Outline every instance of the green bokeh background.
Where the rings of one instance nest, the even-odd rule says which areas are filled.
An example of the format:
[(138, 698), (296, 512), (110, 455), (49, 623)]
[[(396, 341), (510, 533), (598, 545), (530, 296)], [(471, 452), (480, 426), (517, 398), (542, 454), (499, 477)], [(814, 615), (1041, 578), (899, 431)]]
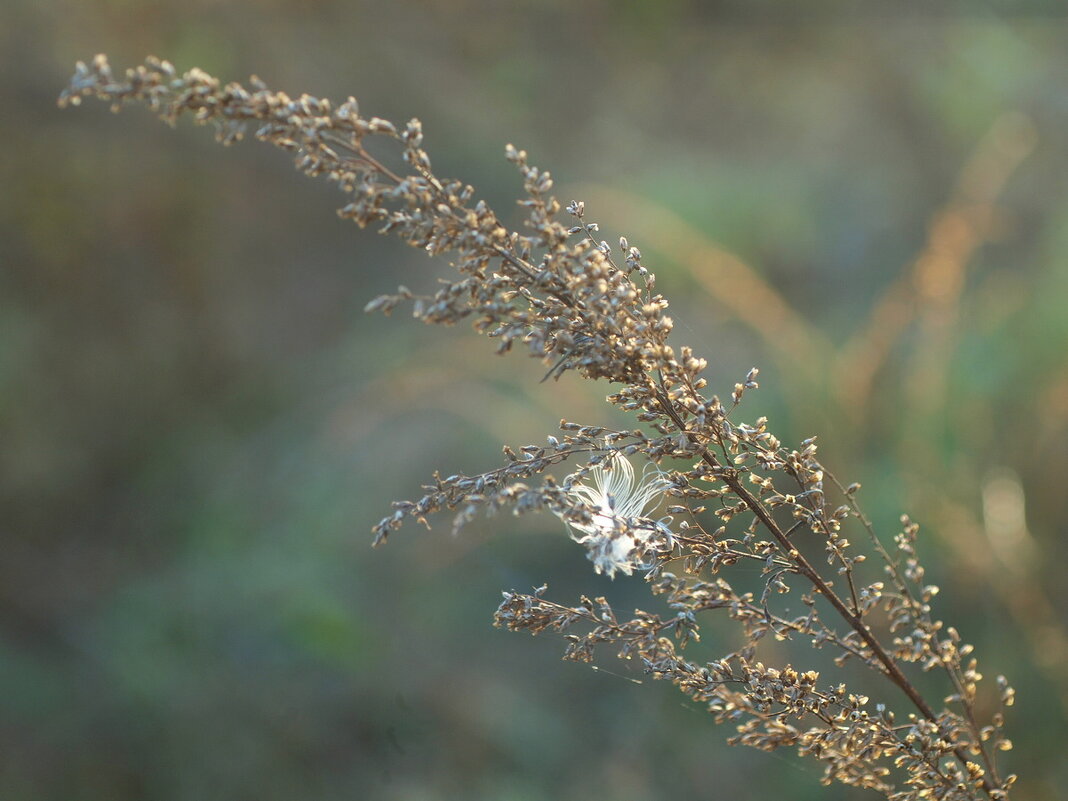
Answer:
[[(415, 496), (433, 470), (476, 472), (499, 464), (501, 443), (541, 442), (562, 416), (583, 422), (621, 422), (602, 400), (609, 388), (568, 377), (539, 385), (545, 367), (521, 356), (500, 359), (468, 329), (432, 330), (405, 318), (364, 317), (364, 302), (400, 284), (429, 290), (449, 266), (337, 219), (335, 190), (294, 173), (287, 157), (253, 141), (227, 150), (189, 123), (170, 131), (137, 107), (115, 117), (99, 102), (61, 113), (54, 103), (76, 60), (106, 51), (117, 70), (155, 54), (235, 80), (253, 73), (290, 94), (357, 95), (365, 112), (396, 120), (420, 116), (439, 175), (463, 177), (508, 216), (520, 184), (501, 154), (511, 140), (554, 173), (563, 200), (582, 196), (610, 242), (622, 232), (642, 248), (675, 312), (677, 339), (709, 358), (709, 383), (724, 395), (752, 364), (762, 367), (762, 389), (745, 400), (749, 420), (765, 413), (786, 442), (819, 433), (825, 459), (843, 479), (863, 482), (862, 502), (888, 537), (903, 510), (925, 525), (924, 552), (943, 616), (975, 644), (985, 675), (1008, 674), (1019, 691), (1008, 728), (1017, 748), (1003, 758), (1029, 801), (1063, 798), (1068, 781), (1065, 535), (1068, 525), (1068, 21), (1052, 4), (958, 3), (934, 13), (921, 4), (614, 2), (339, 1), (297, 2), (9, 1), (0, 8), (0, 136), (0, 688), (0, 799), (208, 799), (545, 800), (864, 798), (863, 792), (819, 787), (816, 764), (724, 745), (727, 734), (669, 686), (645, 681), (635, 667), (605, 661), (603, 672), (559, 661), (560, 643), (502, 633), (489, 625), (501, 591), (549, 583), (552, 598), (605, 593), (622, 612), (652, 603), (639, 580), (602, 581), (552, 517), (488, 519), (451, 538), (447, 520), (428, 533), (414, 527), (372, 552), (369, 530), (396, 498)], [(782, 650), (781, 660), (836, 676), (823, 655)], [(711, 620), (704, 643), (710, 658), (732, 630)], [(767, 313), (767, 287), (785, 313)]]

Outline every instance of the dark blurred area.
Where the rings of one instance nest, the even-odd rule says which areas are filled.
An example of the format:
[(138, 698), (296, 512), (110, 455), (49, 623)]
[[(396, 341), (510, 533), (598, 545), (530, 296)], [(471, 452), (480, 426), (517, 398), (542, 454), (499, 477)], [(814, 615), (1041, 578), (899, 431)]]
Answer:
[[(1019, 799), (1058, 799), (1068, 784), (1068, 594), (1061, 569), (1068, 558), (1068, 93), (1068, 20), (1051, 4), (882, 5), (658, 2), (186, 2), (8, 0), (0, 10), (2, 131), (0, 239), (0, 799), (123, 801), (135, 799), (628, 800), (680, 798), (866, 798), (843, 787), (820, 788), (816, 763), (726, 746), (727, 732), (669, 686), (644, 680), (638, 666), (606, 661), (601, 671), (559, 661), (560, 641), (507, 635), (489, 625), (501, 591), (550, 584), (549, 596), (566, 603), (602, 592), (621, 610), (657, 607), (639, 580), (601, 581), (554, 517), (490, 518), (451, 538), (447, 519), (428, 533), (413, 527), (372, 552), (369, 530), (395, 499), (415, 497), (434, 471), (475, 473), (498, 465), (501, 445), (544, 441), (561, 416), (584, 423), (622, 422), (603, 401), (607, 385), (539, 381), (546, 367), (519, 355), (501, 359), (469, 330), (429, 330), (405, 318), (364, 317), (363, 304), (400, 284), (430, 290), (449, 265), (337, 219), (338, 193), (295, 172), (288, 157), (253, 141), (225, 150), (188, 121), (171, 131), (140, 107), (113, 116), (100, 102), (60, 112), (54, 102), (77, 61), (105, 51), (117, 71), (153, 54), (236, 81), (256, 73), (273, 88), (338, 98), (356, 94), (365, 113), (397, 120), (421, 117), (438, 174), (463, 178), (512, 220), (521, 186), (502, 153), (512, 141), (553, 172), (563, 201), (582, 197), (610, 243), (622, 233), (641, 248), (675, 310), (676, 339), (709, 359), (709, 384), (723, 396), (756, 364), (763, 386), (745, 399), (743, 420), (765, 415), (784, 442), (819, 434), (824, 459), (843, 482), (862, 481), (861, 501), (888, 540), (906, 511), (924, 527), (923, 552), (943, 617), (975, 645), (990, 693), (1000, 672), (1018, 689), (1003, 766), (1020, 774)], [(780, 660), (845, 678), (821, 655), (796, 648)], [(709, 659), (732, 629), (710, 620), (701, 646)]]

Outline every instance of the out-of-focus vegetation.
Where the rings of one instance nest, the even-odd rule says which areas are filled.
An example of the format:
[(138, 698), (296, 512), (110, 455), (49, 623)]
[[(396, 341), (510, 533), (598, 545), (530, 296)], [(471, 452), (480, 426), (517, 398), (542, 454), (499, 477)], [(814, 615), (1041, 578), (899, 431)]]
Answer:
[[(861, 798), (861, 793), (817, 787), (817, 766), (729, 747), (702, 712), (620, 664), (599, 672), (558, 661), (558, 647), (490, 629), (499, 589), (526, 589), (552, 576), (557, 598), (595, 582), (584, 554), (551, 518), (493, 519), (457, 538), (412, 530), (372, 553), (368, 533), (393, 498), (414, 495), (433, 469), (476, 471), (498, 463), (500, 444), (540, 441), (562, 416), (589, 423), (609, 420), (605, 386), (544, 382), (538, 362), (491, 357), (492, 346), (463, 330), (442, 331), (361, 315), (364, 301), (401, 283), (429, 288), (449, 267), (336, 219), (334, 192), (297, 175), (284, 157), (252, 142), (226, 151), (188, 124), (172, 133), (139, 108), (114, 117), (98, 104), (60, 114), (54, 101), (76, 61), (106, 50), (117, 68), (152, 53), (240, 80), (252, 72), (293, 93), (359, 97), (363, 108), (391, 119), (422, 118), (439, 172), (467, 179), (502, 210), (520, 193), (502, 146), (512, 140), (554, 173), (564, 200), (580, 196), (610, 241), (621, 232), (644, 251), (675, 311), (678, 342), (721, 354), (708, 379), (725, 394), (752, 364), (762, 367), (762, 390), (745, 398), (746, 418), (765, 414), (798, 439), (816, 433), (839, 478), (863, 482), (862, 499), (886, 536), (903, 510), (920, 522), (942, 613), (976, 646), (985, 674), (1007, 673), (1018, 690), (1007, 763), (1021, 775), (1020, 798), (1053, 800), (1067, 783), (1068, 649), (1065, 582), (1068, 454), (1068, 20), (1034, 6), (1027, 15), (990, 5), (983, 12), (785, 11), (786, 4), (394, 2), (13, 2), (0, 9), (4, 157), (0, 162), (0, 528), (0, 797), (16, 799), (436, 799)], [(646, 602), (639, 579), (601, 585), (622, 609)], [(758, 295), (781, 313), (750, 316)]]

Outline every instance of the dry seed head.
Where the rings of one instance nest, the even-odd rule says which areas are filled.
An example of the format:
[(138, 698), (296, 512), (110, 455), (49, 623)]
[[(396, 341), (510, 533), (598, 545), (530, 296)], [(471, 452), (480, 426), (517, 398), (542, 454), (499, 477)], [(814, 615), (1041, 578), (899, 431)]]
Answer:
[[(526, 152), (508, 144), (505, 155), (522, 176), (525, 232), (509, 231), (468, 185), (434, 176), (417, 119), (400, 128), (386, 119), (362, 117), (353, 97), (339, 105), (305, 95), (295, 100), (253, 78), (249, 90), (194, 69), (179, 77), (170, 63), (151, 58), (117, 81), (103, 55), (79, 64), (59, 103), (77, 105), (83, 96), (97, 96), (119, 109), (127, 102), (142, 101), (171, 125), (184, 113), (213, 126), (224, 145), (237, 141), (252, 124), (258, 138), (293, 153), (301, 171), (334, 182), (347, 197), (340, 215), (433, 254), (450, 252), (460, 277), (421, 297), (404, 288), (368, 304), (368, 310), (387, 312), (406, 301), (422, 321), (450, 325), (466, 319), (507, 353), (515, 343), (552, 366), (546, 378), (558, 379), (568, 371), (614, 384), (608, 401), (652, 430), (624, 431), (562, 423), (563, 438), (506, 452), (506, 465), (478, 475), (435, 476), (419, 501), (400, 501), (375, 528), (376, 544), (409, 519), (425, 523), (434, 512), (453, 511), (455, 528), (482, 512), (548, 510), (559, 516), (588, 551), (597, 571), (611, 574), (647, 568), (652, 593), (665, 596), (676, 615), (665, 620), (639, 610), (631, 621), (618, 621), (606, 600), (582, 598), (573, 608), (547, 601), (542, 586), (529, 595), (506, 593), (496, 623), (516, 630), (564, 632), (579, 621), (589, 626), (584, 635), (568, 631), (565, 658), (590, 662), (597, 647), (609, 643), (623, 659), (638, 658), (651, 676), (668, 680), (738, 732), (732, 741), (760, 748), (795, 747), (825, 764), (825, 779), (879, 791), (896, 801), (1005, 799), (1016, 777), (1000, 778), (990, 751), (1010, 749), (998, 710), (987, 727), (977, 724), (975, 700), (982, 677), (956, 632), (930, 616), (935, 587), (925, 586), (916, 548), (919, 527), (903, 516), (893, 557), (885, 550), (854, 499), (860, 485), (840, 486), (818, 460), (814, 439), (788, 451), (760, 419), (752, 426), (726, 418), (757, 383), (755, 368), (734, 386), (731, 408), (703, 395), (705, 359), (667, 344), (673, 322), (638, 249), (620, 236), (621, 266), (579, 200), (567, 205), (570, 226), (560, 222), (550, 174), (528, 164)], [(894, 712), (838, 685), (819, 690), (815, 673), (766, 667), (754, 658), (764, 638), (835, 648), (839, 663), (854, 659), (894, 685), (895, 698), (911, 703), (907, 726), (893, 726)], [(745, 644), (705, 666), (682, 659), (679, 652), (698, 635), (698, 612), (724, 614), (741, 627)], [(849, 523), (862, 525), (884, 565), (887, 581), (856, 583), (864, 554), (847, 555), (849, 540), (840, 530)], [(940, 711), (921, 697), (901, 667), (944, 671), (953, 691)], [(723, 575), (740, 563), (762, 565), (764, 596), (736, 593)], [(793, 617), (773, 602), (790, 580), (806, 582), (802, 616)], [(691, 465), (667, 476), (654, 469), (636, 478), (627, 457), (638, 453), (652, 464), (669, 457)], [(664, 493), (673, 497), (671, 514), (687, 515), (676, 531), (643, 516)], [(794, 543), (798, 529), (823, 542), (829, 567), (811, 564)], [(563, 486), (545, 471), (574, 457), (587, 461)], [(364, 145), (373, 138), (393, 147), (392, 160), (374, 156)], [(845, 506), (828, 506), (824, 482), (841, 490)], [(998, 677), (1002, 706), (1013, 704), (1013, 689)], [(877, 635), (868, 614), (879, 611), (889, 624)], [(843, 631), (822, 619), (830, 604)], [(715, 516), (717, 529), (703, 528)]]

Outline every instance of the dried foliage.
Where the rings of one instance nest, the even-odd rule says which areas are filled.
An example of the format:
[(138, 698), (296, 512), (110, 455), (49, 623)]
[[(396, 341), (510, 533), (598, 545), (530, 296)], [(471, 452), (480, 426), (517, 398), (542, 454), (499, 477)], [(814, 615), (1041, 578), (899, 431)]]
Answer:
[[(118, 80), (100, 55), (89, 65), (79, 63), (61, 106), (91, 95), (114, 104), (141, 101), (172, 124), (183, 114), (213, 125), (222, 143), (236, 142), (254, 124), (256, 137), (294, 153), (301, 171), (334, 181), (349, 198), (339, 215), (392, 234), (432, 254), (448, 253), (460, 277), (425, 297), (404, 289), (369, 303), (366, 310), (388, 312), (407, 302), (424, 322), (450, 324), (468, 319), (504, 353), (518, 345), (549, 366), (546, 379), (572, 372), (613, 385), (607, 401), (633, 416), (641, 427), (622, 431), (561, 421), (561, 434), (515, 451), (505, 447), (505, 465), (479, 475), (436, 476), (420, 500), (400, 503), (374, 528), (377, 545), (406, 522), (451, 510), (457, 528), (481, 512), (547, 510), (560, 517), (601, 573), (643, 571), (649, 588), (673, 613), (666, 617), (640, 611), (621, 619), (603, 597), (567, 605), (547, 600), (544, 586), (529, 593), (505, 592), (495, 623), (512, 631), (560, 633), (568, 660), (590, 662), (601, 649), (640, 663), (655, 678), (667, 680), (737, 732), (730, 741), (766, 750), (789, 746), (824, 763), (824, 780), (873, 789), (892, 799), (1006, 799), (1015, 777), (1001, 774), (995, 755), (1012, 747), (1002, 732), (1002, 708), (1013, 703), (1013, 691), (1000, 676), (988, 721), (976, 717), (980, 674), (970, 646), (932, 613), (937, 588), (927, 584), (916, 552), (917, 526), (905, 517), (890, 549), (884, 546), (855, 500), (859, 485), (842, 486), (819, 461), (814, 437), (793, 447), (782, 444), (762, 418), (745, 425), (734, 418), (746, 391), (758, 388), (755, 369), (734, 386), (728, 401), (706, 393), (705, 360), (668, 342), (673, 322), (638, 249), (622, 238), (616, 248), (600, 238), (581, 201), (560, 208), (550, 174), (529, 164), (525, 152), (509, 145), (505, 153), (523, 178), (526, 230), (510, 231), (467, 184), (434, 176), (417, 119), (402, 126), (361, 114), (355, 98), (342, 103), (270, 91), (255, 77), (250, 88), (221, 82), (197, 69), (179, 76), (168, 62), (152, 59)], [(764, 665), (759, 652), (762, 640), (793, 640), (804, 659), (804, 646), (833, 649), (840, 664), (852, 660), (885, 679), (886, 697), (877, 701), (805, 669)], [(742, 646), (706, 664), (684, 658), (685, 647), (698, 640), (703, 612), (735, 620), (744, 638)], [(917, 690), (913, 671), (944, 673), (948, 695), (935, 704)], [(760, 565), (761, 590), (738, 591), (730, 582), (741, 564)], [(546, 471), (569, 460), (577, 463), (558, 481)], [(786, 606), (786, 593), (800, 594), (801, 614)], [(863, 565), (868, 554), (881, 570)], [(648, 516), (663, 502), (661, 517)], [(863, 538), (863, 552), (849, 540)], [(632, 458), (644, 466), (635, 476)]]

